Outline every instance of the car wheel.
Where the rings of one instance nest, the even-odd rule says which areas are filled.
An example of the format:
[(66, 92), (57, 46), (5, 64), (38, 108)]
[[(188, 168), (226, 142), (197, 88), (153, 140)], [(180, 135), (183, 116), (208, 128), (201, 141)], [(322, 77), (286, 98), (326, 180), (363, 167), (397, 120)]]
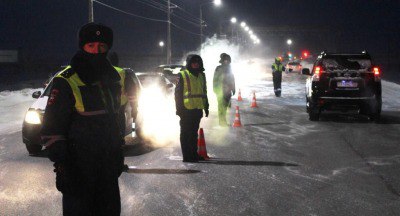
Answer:
[(26, 147), (28, 151), (29, 155), (35, 155), (41, 152), (42, 148), (42, 146), (41, 145), (27, 144), (26, 143)]
[(368, 104), (368, 116), (371, 121), (375, 121), (375, 122), (379, 121), (381, 112), (382, 105), (382, 101), (381, 97), (378, 97), (376, 100)]
[(315, 110), (310, 110), (309, 115), (309, 120), (312, 121), (317, 121), (319, 120), (320, 112)]

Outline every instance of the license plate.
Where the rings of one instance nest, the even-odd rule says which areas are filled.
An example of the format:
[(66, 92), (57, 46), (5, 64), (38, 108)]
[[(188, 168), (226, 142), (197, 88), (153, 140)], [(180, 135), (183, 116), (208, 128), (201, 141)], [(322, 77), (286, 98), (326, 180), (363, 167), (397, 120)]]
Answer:
[(349, 87), (353, 88), (358, 87), (358, 83), (353, 81), (343, 80), (338, 82), (337, 83), (337, 87)]

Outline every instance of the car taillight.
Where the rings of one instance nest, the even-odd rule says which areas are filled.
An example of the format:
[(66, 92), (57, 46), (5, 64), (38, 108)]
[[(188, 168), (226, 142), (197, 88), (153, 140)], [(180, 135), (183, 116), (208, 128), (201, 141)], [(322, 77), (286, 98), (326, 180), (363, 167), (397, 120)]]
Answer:
[(313, 81), (319, 81), (320, 77), (320, 75), (322, 72), (322, 68), (319, 66), (318, 66), (314, 68), (314, 72)]
[(374, 79), (377, 83), (378, 82), (380, 81), (380, 76), (381, 72), (379, 68), (380, 67), (373, 67)]
[(374, 67), (373, 70), (375, 76), (381, 75), (380, 74), (380, 69), (378, 67)]

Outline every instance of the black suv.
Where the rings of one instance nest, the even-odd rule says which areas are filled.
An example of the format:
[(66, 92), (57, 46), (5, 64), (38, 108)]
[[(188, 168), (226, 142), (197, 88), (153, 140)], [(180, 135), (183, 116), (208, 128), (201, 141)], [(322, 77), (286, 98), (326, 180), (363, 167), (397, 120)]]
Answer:
[(319, 120), (320, 113), (324, 110), (337, 110), (341, 111), (358, 110), (360, 114), (365, 114), (372, 120), (377, 120), (380, 116), (382, 104), (381, 75), (380, 69), (373, 64), (371, 57), (366, 51), (356, 54), (328, 53), (323, 52), (319, 55), (314, 64), (311, 72), (307, 67), (302, 70), (302, 74), (310, 75), (306, 84), (306, 105), (310, 120), (315, 121)]

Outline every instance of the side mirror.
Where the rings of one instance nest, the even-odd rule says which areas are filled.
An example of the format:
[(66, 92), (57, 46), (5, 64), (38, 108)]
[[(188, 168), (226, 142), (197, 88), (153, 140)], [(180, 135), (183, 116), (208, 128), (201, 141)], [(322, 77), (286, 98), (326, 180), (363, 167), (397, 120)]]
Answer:
[(40, 97), (41, 93), (41, 91), (36, 91), (32, 93), (32, 98), (35, 98), (36, 99)]
[(305, 75), (311, 75), (310, 70), (309, 68), (303, 68), (302, 70), (302, 74)]

